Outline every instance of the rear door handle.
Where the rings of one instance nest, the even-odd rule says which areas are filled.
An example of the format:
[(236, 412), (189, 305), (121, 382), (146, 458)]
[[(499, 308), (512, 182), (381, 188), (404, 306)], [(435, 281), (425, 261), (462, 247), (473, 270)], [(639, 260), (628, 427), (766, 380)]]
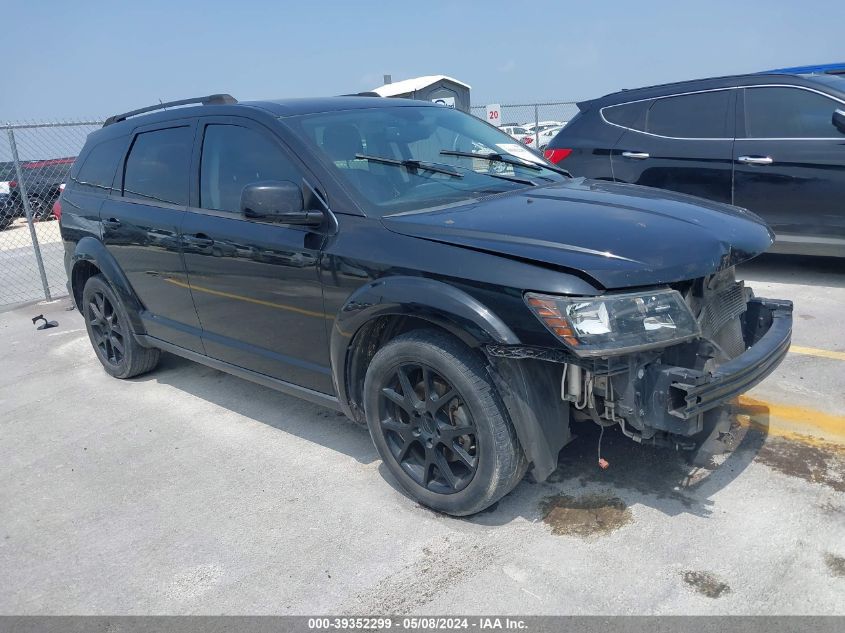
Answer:
[(754, 165), (770, 165), (775, 161), (769, 156), (740, 156), (737, 160), (741, 163), (745, 164)]
[(111, 229), (117, 229), (122, 225), (119, 219), (113, 218), (109, 218), (101, 222), (104, 228)]
[(645, 152), (624, 151), (620, 154), (624, 157), (627, 158), (642, 160), (650, 158), (650, 154)]
[(182, 241), (190, 246), (201, 247), (208, 247), (214, 244), (214, 240), (203, 233), (191, 235), (183, 235)]

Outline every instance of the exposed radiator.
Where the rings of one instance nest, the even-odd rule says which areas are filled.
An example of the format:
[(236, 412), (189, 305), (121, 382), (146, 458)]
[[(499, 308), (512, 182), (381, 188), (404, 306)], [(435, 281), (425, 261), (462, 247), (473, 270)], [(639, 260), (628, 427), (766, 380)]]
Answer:
[(747, 308), (747, 293), (743, 283), (735, 281), (733, 268), (704, 280), (703, 291), (698, 318), (703, 337), (714, 343), (722, 349), (730, 360), (746, 351), (740, 318)]

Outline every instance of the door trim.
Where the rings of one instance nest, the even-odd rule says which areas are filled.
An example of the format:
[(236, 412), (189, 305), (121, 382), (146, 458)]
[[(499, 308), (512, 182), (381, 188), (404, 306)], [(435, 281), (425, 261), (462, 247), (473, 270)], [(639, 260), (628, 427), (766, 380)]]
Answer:
[[(605, 109), (647, 101), (654, 101), (661, 99), (711, 92), (729, 90), (742, 90), (752, 88), (765, 88), (769, 87), (790, 88), (813, 92), (845, 105), (845, 101), (826, 92), (809, 87), (792, 84), (782, 84), (761, 84), (741, 85), (669, 94), (628, 101), (605, 106), (599, 109), (599, 115), (604, 123), (625, 130), (645, 135), (659, 138), (681, 140), (714, 141), (733, 140), (733, 137), (726, 138), (678, 137), (664, 136), (643, 131), (610, 122), (604, 115)], [(838, 137), (813, 137), (803, 138), (795, 137), (781, 138), (771, 137), (767, 138), (747, 137), (735, 137), (739, 140), (838, 140), (845, 141), (845, 135)]]
[(337, 397), (281, 380), (220, 360), (193, 351), (167, 342), (149, 335), (135, 335), (142, 344), (160, 349), (207, 366), (273, 389), (337, 411), (342, 411)]

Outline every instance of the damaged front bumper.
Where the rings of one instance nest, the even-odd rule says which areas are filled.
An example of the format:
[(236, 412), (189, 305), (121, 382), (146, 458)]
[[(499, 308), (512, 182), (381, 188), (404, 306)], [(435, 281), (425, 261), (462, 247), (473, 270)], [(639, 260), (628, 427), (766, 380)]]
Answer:
[(782, 361), (790, 347), (792, 327), (792, 305), (790, 301), (750, 298), (741, 319), (744, 352), (720, 365), (713, 361), (718, 355), (711, 341), (700, 339), (660, 350), (598, 359), (575, 359), (567, 350), (521, 346), (493, 345), (486, 347), (494, 380), (514, 422), (521, 444), (533, 466), (535, 477), (542, 480), (556, 468), (558, 451), (573, 437), (567, 422), (571, 419), (591, 420), (605, 426), (618, 423), (623, 433), (635, 441), (684, 448), (694, 448), (718, 422), (725, 405), (766, 378)]
[(790, 346), (792, 329), (792, 301), (755, 298), (749, 301), (743, 324), (743, 336), (748, 347), (744, 353), (710, 371), (655, 363), (648, 365), (633, 394), (637, 401), (629, 421), (640, 429), (657, 429), (674, 435), (691, 436), (701, 431), (704, 424), (704, 414), (716, 409), (755, 386), (772, 373), (784, 358)]

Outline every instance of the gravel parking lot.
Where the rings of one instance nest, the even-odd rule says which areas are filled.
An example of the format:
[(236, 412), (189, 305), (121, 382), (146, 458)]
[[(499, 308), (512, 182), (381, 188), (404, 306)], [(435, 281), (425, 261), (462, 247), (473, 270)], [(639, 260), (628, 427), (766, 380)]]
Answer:
[[(712, 464), (692, 465), (679, 453), (636, 446), (616, 432), (605, 433), (603, 455), (611, 464), (605, 472), (596, 466), (597, 430), (580, 425), (577, 439), (560, 453), (558, 471), (544, 484), (525, 481), (489, 511), (463, 521), (434, 513), (411, 501), (388, 479), (365, 430), (327, 410), (169, 355), (151, 375), (123, 382), (108, 378), (92, 354), (79, 313), (65, 311), (68, 299), (0, 313), (3, 370), (0, 395), (0, 614), (316, 614), (320, 613), (559, 614), (845, 614), (845, 349), (841, 309), (845, 302), (845, 272), (841, 261), (767, 256), (740, 271), (759, 295), (795, 300), (794, 349), (774, 375), (736, 404), (735, 449)], [(40, 312), (60, 322), (57, 329), (36, 332), (29, 319)]]

